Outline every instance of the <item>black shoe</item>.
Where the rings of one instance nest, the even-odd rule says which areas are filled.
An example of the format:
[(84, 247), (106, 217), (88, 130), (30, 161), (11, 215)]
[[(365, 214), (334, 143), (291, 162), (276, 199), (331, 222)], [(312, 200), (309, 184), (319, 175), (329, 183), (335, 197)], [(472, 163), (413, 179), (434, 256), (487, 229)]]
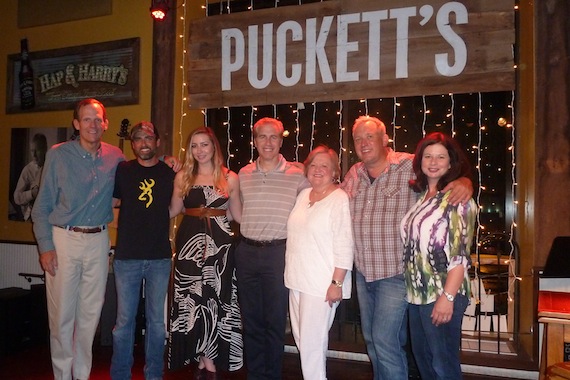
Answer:
[(206, 380), (206, 375), (208, 371), (204, 368), (201, 369), (197, 368), (193, 371), (193, 380)]

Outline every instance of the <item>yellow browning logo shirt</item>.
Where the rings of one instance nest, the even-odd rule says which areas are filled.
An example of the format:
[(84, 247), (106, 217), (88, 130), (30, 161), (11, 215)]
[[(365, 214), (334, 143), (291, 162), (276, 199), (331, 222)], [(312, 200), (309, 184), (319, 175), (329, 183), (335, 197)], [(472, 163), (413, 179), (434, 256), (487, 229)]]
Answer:
[(138, 198), (141, 201), (146, 202), (146, 208), (147, 208), (151, 205), (153, 201), (153, 197), (152, 192), (154, 184), (155, 186), (155, 181), (152, 179), (148, 180), (144, 178), (144, 181), (140, 182), (139, 189), (141, 189), (141, 193)]

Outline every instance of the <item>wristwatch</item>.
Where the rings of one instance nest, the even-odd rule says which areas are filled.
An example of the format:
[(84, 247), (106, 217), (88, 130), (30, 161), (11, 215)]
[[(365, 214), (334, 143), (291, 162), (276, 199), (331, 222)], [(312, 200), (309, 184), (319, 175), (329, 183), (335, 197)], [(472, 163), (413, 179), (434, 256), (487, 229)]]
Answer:
[(449, 302), (454, 302), (455, 297), (449, 293), (444, 290), (443, 293)]
[(337, 287), (341, 288), (343, 286), (343, 282), (342, 281), (338, 281), (333, 279), (331, 282), (331, 283)]

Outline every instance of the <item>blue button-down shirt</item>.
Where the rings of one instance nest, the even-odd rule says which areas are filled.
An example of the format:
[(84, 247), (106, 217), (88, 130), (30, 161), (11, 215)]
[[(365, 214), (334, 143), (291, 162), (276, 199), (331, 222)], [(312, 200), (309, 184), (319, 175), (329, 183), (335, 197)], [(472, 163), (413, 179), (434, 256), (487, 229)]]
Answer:
[(107, 224), (113, 220), (112, 205), (112, 197), (115, 173), (118, 163), (125, 159), (121, 150), (104, 142), (94, 156), (81, 147), (78, 139), (57, 145), (48, 151), (42, 174), (40, 189), (32, 211), (33, 229), (41, 253), (55, 249), (52, 236), (52, 225), (63, 226), (67, 225), (76, 226), (97, 226)]

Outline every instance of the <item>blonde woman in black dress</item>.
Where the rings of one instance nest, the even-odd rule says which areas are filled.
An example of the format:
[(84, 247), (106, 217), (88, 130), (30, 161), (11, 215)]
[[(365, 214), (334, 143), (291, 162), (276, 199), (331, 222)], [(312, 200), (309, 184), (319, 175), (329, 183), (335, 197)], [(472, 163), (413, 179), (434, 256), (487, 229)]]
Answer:
[(234, 238), (227, 215), (228, 208), (234, 220), (239, 223), (241, 218), (241, 202), (239, 196), (239, 182), (236, 174), (225, 167), (218, 141), (210, 128), (201, 127), (195, 130), (190, 136), (183, 168), (176, 176), (170, 210), (172, 216), (184, 214), (176, 239), (176, 254), (174, 263), (168, 363), (170, 369), (176, 369), (197, 361), (199, 366), (193, 379), (217, 379), (219, 370), (234, 371), (242, 367), (243, 363), (240, 310), (237, 301), (237, 293), (232, 244)]

